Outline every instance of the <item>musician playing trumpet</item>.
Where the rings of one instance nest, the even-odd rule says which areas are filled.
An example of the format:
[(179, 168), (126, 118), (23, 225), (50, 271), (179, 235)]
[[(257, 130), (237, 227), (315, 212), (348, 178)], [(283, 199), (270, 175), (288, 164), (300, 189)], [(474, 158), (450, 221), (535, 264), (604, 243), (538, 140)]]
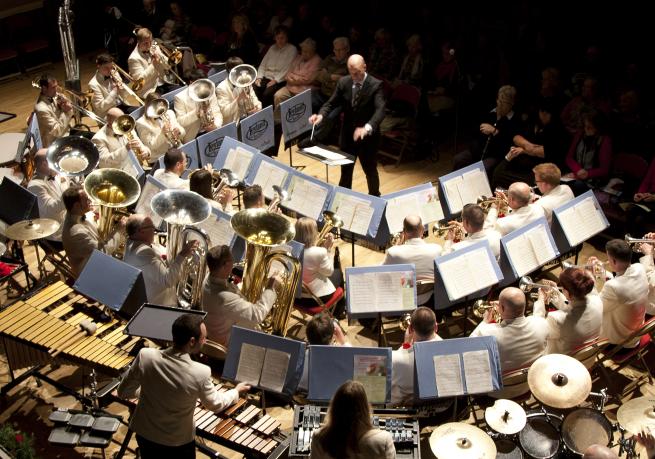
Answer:
[(462, 223), (455, 222), (454, 224), (460, 225), (467, 236), (461, 240), (455, 243), (455, 237), (456, 233), (454, 228), (449, 229), (443, 249), (444, 254), (467, 247), (481, 240), (488, 240), (490, 248), (496, 259), (500, 259), (500, 234), (493, 228), (484, 229), (485, 214), (480, 206), (473, 204), (466, 204), (462, 211)]
[(189, 177), (189, 190), (195, 192), (206, 198), (210, 205), (223, 211), (231, 214), (233, 213), (232, 202), (235, 196), (235, 190), (227, 186), (223, 187), (216, 196), (213, 187), (213, 179), (211, 165), (206, 165), (210, 167), (194, 170)]
[[(174, 110), (176, 114), (177, 120), (184, 129), (185, 133), (182, 140), (186, 143), (194, 139), (199, 135), (221, 127), (223, 123), (223, 119), (214, 89), (206, 102), (197, 102), (193, 100), (190, 93), (193, 89), (192, 83), (174, 96)], [(191, 74), (191, 80), (196, 81), (205, 78), (204, 73), (198, 69), (194, 69)]]
[(503, 236), (536, 220), (545, 216), (543, 208), (536, 206), (530, 203), (532, 197), (532, 190), (525, 182), (516, 182), (510, 185), (506, 196), (504, 192), (495, 192), (498, 197), (507, 201), (508, 205), (511, 210), (510, 214), (502, 218), (498, 218), (498, 207), (497, 203), (492, 204), (485, 221), (485, 228), (493, 228)]
[[(180, 125), (173, 110), (168, 109), (163, 116), (157, 117), (151, 117), (145, 114), (136, 121), (136, 129), (139, 137), (150, 150), (150, 157), (149, 161), (151, 165), (167, 152), (170, 147), (179, 147), (186, 133), (185, 129)], [(153, 93), (146, 98), (146, 106), (152, 101), (160, 98), (159, 94)]]
[(117, 135), (112, 126), (114, 121), (125, 113), (118, 107), (113, 107), (108, 110), (106, 114), (106, 123), (91, 139), (98, 149), (99, 153), (99, 168), (115, 168), (122, 169), (126, 167), (130, 162), (128, 154), (128, 149), (132, 150), (138, 158), (142, 158), (147, 160), (150, 156), (150, 150), (139, 138), (134, 131), (131, 136), (133, 138), (129, 141), (125, 135)]
[(123, 105), (123, 101), (122, 97), (126, 97), (124, 85), (120, 76), (114, 69), (114, 58), (105, 52), (96, 57), (96, 65), (97, 69), (95, 74), (88, 83), (89, 88), (92, 92), (91, 104), (93, 112), (101, 118), (105, 118), (109, 109)]
[(153, 37), (151, 31), (146, 28), (141, 28), (136, 31), (137, 44), (135, 48), (128, 58), (128, 67), (130, 76), (135, 80), (143, 79), (143, 86), (136, 92), (138, 96), (143, 98), (155, 91), (164, 83), (162, 79), (168, 68), (165, 56), (153, 45)]
[(52, 142), (58, 138), (67, 136), (70, 132), (70, 122), (73, 117), (74, 113), (73, 107), (71, 103), (60, 91), (57, 79), (53, 75), (45, 74), (39, 78), (40, 95), (35, 106), (35, 114), (36, 114), (43, 147), (47, 148)]

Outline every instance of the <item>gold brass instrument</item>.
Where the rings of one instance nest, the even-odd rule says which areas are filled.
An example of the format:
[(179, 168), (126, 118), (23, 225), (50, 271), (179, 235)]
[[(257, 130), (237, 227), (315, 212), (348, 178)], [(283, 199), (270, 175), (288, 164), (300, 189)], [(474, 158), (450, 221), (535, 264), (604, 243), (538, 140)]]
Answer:
[(67, 136), (56, 139), (49, 147), (46, 153), (46, 157), (50, 168), (65, 176), (72, 177), (82, 177), (88, 174), (97, 167), (99, 160), (99, 152), (94, 143), (90, 140), (80, 136)]
[(456, 221), (452, 221), (445, 224), (435, 224), (432, 229), (432, 233), (437, 237), (441, 238), (445, 238), (448, 233), (451, 229), (454, 231), (454, 240), (463, 240), (466, 235), (463, 227), (461, 222)]
[(404, 236), (404, 231), (400, 231), (396, 233), (394, 233), (391, 237), (391, 239), (390, 244), (393, 246), (400, 245), (404, 244), (405, 239)]
[[(98, 223), (98, 233), (101, 241), (108, 241), (118, 229), (119, 218), (130, 215), (125, 209), (138, 200), (141, 190), (139, 182), (133, 177), (122, 170), (110, 168), (102, 168), (94, 171), (85, 178), (84, 185), (85, 190), (89, 198), (100, 207), (100, 217)], [(125, 236), (124, 234), (118, 248), (113, 254), (116, 258), (122, 258), (125, 246)]]
[[(111, 127), (114, 133), (118, 136), (124, 136), (129, 141), (135, 140), (134, 131), (136, 125), (136, 121), (130, 115), (126, 114), (120, 116), (114, 120)], [(145, 157), (141, 148), (137, 148), (133, 150), (140, 162), (143, 169), (147, 170), (151, 169), (150, 165)]]
[(627, 243), (631, 246), (633, 251), (636, 253), (642, 253), (640, 249), (639, 244), (645, 243), (648, 244), (655, 244), (655, 240), (653, 239), (643, 238), (641, 239), (637, 238), (633, 238), (630, 234), (626, 234), (624, 238)]
[(400, 330), (405, 331), (408, 329), (411, 323), (411, 314), (407, 313), (405, 313), (400, 317), (399, 322), (399, 326)]
[[(252, 86), (257, 78), (257, 71), (253, 66), (246, 64), (242, 64), (236, 66), (229, 71), (228, 78), (229, 82), (236, 88), (238, 88), (238, 104), (240, 117), (245, 117), (255, 108), (252, 102), (253, 97)], [(241, 96), (242, 92), (246, 94), (244, 97)]]
[(333, 228), (337, 228), (338, 231), (344, 225), (344, 221), (338, 215), (331, 211), (325, 211), (322, 213), (323, 217), (324, 224), (320, 232), (317, 237), (316, 245), (322, 245), (326, 238)]
[(227, 187), (234, 188), (238, 187), (241, 181), (237, 175), (229, 169), (224, 168), (219, 171), (212, 170), (212, 195), (214, 200), (218, 200), (219, 195), (223, 188)]
[(264, 289), (273, 262), (281, 263), (286, 271), (285, 280), (277, 293), (276, 301), (261, 327), (264, 331), (281, 336), (286, 336), (288, 324), (295, 297), (296, 287), (301, 275), (301, 266), (299, 261), (288, 254), (272, 250), (276, 247), (294, 238), (295, 232), (293, 225), (284, 217), (263, 209), (247, 209), (239, 212), (232, 216), (231, 225), (235, 232), (246, 240), (246, 253), (242, 287), (241, 291), (250, 302), (257, 302), (260, 298)]
[(562, 269), (577, 268), (586, 270), (592, 272), (593, 276), (597, 281), (602, 280), (603, 282), (606, 278), (606, 272), (605, 263), (599, 260), (596, 262), (591, 264), (581, 265), (576, 265), (566, 261), (562, 262)]
[[(103, 126), (106, 122), (104, 120), (88, 109), (91, 105), (92, 91), (80, 92), (58, 86), (54, 99), (57, 106), (61, 108), (61, 104), (65, 102), (69, 104), (80, 115), (75, 115), (75, 122), (79, 124), (80, 122), (80, 116), (86, 116), (94, 120), (99, 126)], [(31, 81), (31, 85), (40, 90), (39, 80), (40, 76)]]
[(491, 317), (494, 322), (500, 323), (502, 319), (498, 306), (499, 305), (498, 301), (487, 301), (479, 299), (474, 302), (473, 307), (473, 315), (479, 319), (483, 319), (486, 311), (490, 311)]
[(494, 196), (489, 197), (487, 196), (481, 196), (476, 199), (476, 204), (482, 208), (485, 213), (488, 213), (491, 206), (495, 204), (497, 207), (499, 216), (507, 214), (509, 209), (508, 200), (505, 198)]
[(189, 87), (189, 97), (198, 104), (198, 114), (200, 121), (200, 131), (209, 131), (214, 125), (215, 117), (210, 104), (210, 100), (213, 94), (215, 94), (215, 85), (210, 79), (200, 79), (193, 82)]
[(156, 54), (162, 57), (162, 62), (167, 72), (161, 78), (168, 84), (174, 84), (176, 79), (185, 87), (186, 83), (173, 68), (182, 61), (182, 53), (179, 49), (175, 48), (172, 50), (167, 49), (165, 46), (161, 46), (157, 41), (153, 41), (150, 52), (153, 56)]
[[(145, 82), (144, 78), (136, 79), (132, 78), (128, 73), (121, 69), (118, 65), (114, 63), (110, 75), (115, 85), (117, 86), (118, 90), (123, 92), (125, 94), (120, 94), (121, 99), (126, 105), (133, 106), (140, 106), (144, 105), (144, 101), (135, 92), (141, 90)], [(129, 86), (123, 82), (122, 76), (126, 77), (130, 83)]]
[(167, 222), (167, 259), (169, 263), (173, 262), (189, 238), (199, 240), (199, 246), (184, 260), (182, 272), (176, 288), (178, 303), (185, 308), (196, 308), (200, 306), (202, 285), (205, 275), (205, 256), (210, 246), (210, 241), (205, 232), (191, 226), (200, 223), (208, 218), (211, 212), (211, 207), (205, 198), (194, 192), (183, 190), (173, 190), (169, 189), (156, 193), (151, 202), (151, 207), (154, 213)]
[(281, 188), (281, 187), (277, 185), (272, 186), (274, 193), (274, 197), (270, 203), (268, 207), (268, 212), (273, 212), (277, 211), (281, 202), (284, 202), (290, 199), (289, 193)]
[(179, 134), (174, 129), (167, 114), (169, 108), (169, 104), (167, 100), (163, 98), (158, 98), (150, 101), (145, 105), (145, 113), (148, 118), (160, 120), (161, 127), (167, 140), (170, 145), (177, 148), (183, 144)]
[(548, 295), (548, 301), (550, 296), (556, 290), (560, 289), (556, 286), (545, 284), (534, 283), (531, 278), (532, 277), (526, 276), (522, 276), (519, 281), (519, 289), (525, 293), (528, 293), (536, 289), (543, 289), (547, 291)]

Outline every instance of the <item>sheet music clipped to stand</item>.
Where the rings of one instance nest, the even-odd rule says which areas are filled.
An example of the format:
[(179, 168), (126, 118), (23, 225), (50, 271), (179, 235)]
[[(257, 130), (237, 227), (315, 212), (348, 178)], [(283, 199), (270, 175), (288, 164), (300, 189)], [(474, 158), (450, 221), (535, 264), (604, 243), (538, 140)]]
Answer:
[(488, 178), (481, 161), (472, 165), (441, 177), (440, 182), (448, 208), (451, 214), (459, 213), (466, 204), (476, 203), (478, 197), (483, 196), (489, 196), (492, 194)]
[(406, 216), (411, 215), (419, 215), (424, 225), (426, 224), (439, 221), (444, 219), (444, 213), (438, 195), (437, 191), (431, 183), (427, 183), (381, 197), (386, 201), (386, 208), (385, 215), (388, 227), (391, 234), (397, 233), (403, 230), (403, 222)]
[(215, 208), (213, 208), (209, 218), (195, 225), (206, 232), (210, 239), (212, 246), (221, 245), (226, 245), (230, 247), (233, 245), (236, 235), (230, 223), (231, 216), (230, 215)]
[(546, 219), (542, 218), (530, 224), (503, 237), (501, 241), (505, 248), (507, 255), (515, 273), (519, 277), (527, 274), (537, 269), (558, 256), (559, 253), (550, 233)]
[(289, 194), (289, 200), (284, 203), (284, 207), (305, 216), (309, 217), (318, 221), (322, 219), (322, 214), (331, 190), (331, 186), (324, 186), (311, 180), (307, 177), (299, 174), (295, 174), (291, 177), (287, 190)]
[(229, 149), (222, 167), (223, 168), (231, 170), (238, 177), (242, 180), (244, 180), (247, 174), (254, 155), (253, 153), (241, 147), (237, 146), (237, 147)]
[(498, 283), (501, 279), (499, 267), (489, 248), (488, 241), (483, 241), (439, 258), (435, 262), (442, 279), (449, 300), (453, 301)]
[(289, 175), (289, 171), (272, 160), (262, 158), (257, 169), (252, 182), (261, 186), (264, 196), (268, 199), (273, 199), (275, 194), (273, 188), (275, 184), (283, 189)]
[(347, 230), (360, 235), (366, 235), (370, 225), (375, 209), (368, 200), (350, 194), (342, 193), (337, 191), (331, 206), (331, 210), (341, 217), (344, 222), (343, 230)]
[(403, 265), (391, 265), (350, 268), (346, 268), (347, 298), (347, 303), (349, 314), (355, 317), (374, 316), (379, 314), (386, 315), (395, 315), (413, 311), (417, 307), (416, 290), (416, 281), (415, 266), (408, 264)]
[(607, 228), (609, 225), (601, 209), (592, 192), (588, 192), (554, 211), (561, 226), (570, 245), (574, 246), (581, 243)]

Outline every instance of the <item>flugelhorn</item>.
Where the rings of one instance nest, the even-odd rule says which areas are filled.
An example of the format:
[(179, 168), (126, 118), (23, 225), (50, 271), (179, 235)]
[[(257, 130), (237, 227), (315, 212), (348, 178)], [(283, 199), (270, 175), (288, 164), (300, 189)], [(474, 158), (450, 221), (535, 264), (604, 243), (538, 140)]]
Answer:
[(163, 132), (169, 144), (176, 148), (182, 145), (182, 141), (179, 134), (174, 129), (167, 114), (169, 108), (169, 104), (167, 100), (163, 98), (157, 98), (149, 101), (145, 106), (145, 113), (148, 118), (160, 120)]
[[(129, 114), (124, 114), (115, 119), (112, 123), (112, 131), (118, 136), (124, 136), (129, 141), (135, 140), (134, 133), (136, 122)], [(146, 170), (150, 170), (151, 168), (141, 148), (132, 149), (140, 162), (143, 169)]]
[(268, 207), (268, 212), (274, 212), (278, 210), (280, 203), (286, 201), (290, 199), (289, 193), (276, 184), (272, 186), (274, 193), (274, 197), (271, 201)]
[(220, 193), (225, 187), (235, 188), (238, 187), (241, 182), (240, 178), (233, 172), (229, 169), (224, 168), (219, 171), (212, 170), (212, 195), (214, 200), (217, 200)]
[(56, 139), (49, 147), (47, 151), (46, 156), (50, 168), (65, 176), (72, 177), (81, 177), (88, 174), (95, 169), (99, 161), (99, 152), (94, 143), (90, 140), (80, 136), (67, 136)]
[(215, 91), (215, 85), (210, 79), (198, 79), (189, 86), (189, 97), (198, 104), (198, 113), (200, 121), (201, 131), (209, 130), (210, 127), (214, 126), (215, 117), (210, 104), (210, 100)]
[[(253, 98), (252, 87), (257, 78), (257, 70), (252, 65), (244, 64), (236, 66), (229, 71), (228, 78), (229, 82), (236, 88), (239, 90), (238, 104), (240, 117), (246, 117), (254, 108), (251, 98)], [(245, 93), (245, 101), (240, 97), (242, 92)]]
[(483, 318), (486, 311), (490, 311), (491, 317), (494, 322), (499, 323), (502, 319), (498, 306), (499, 305), (498, 301), (486, 301), (479, 299), (474, 302), (472, 311), (474, 316), (481, 319)]
[(326, 211), (322, 212), (324, 224), (320, 232), (317, 237), (316, 245), (322, 245), (326, 238), (333, 228), (339, 229), (344, 226), (344, 221), (335, 213), (331, 211)]
[(641, 253), (641, 251), (639, 245), (643, 243), (652, 245), (655, 244), (655, 240), (654, 239), (642, 238), (640, 239), (631, 237), (631, 235), (630, 234), (626, 234), (624, 238), (627, 243), (631, 246), (632, 246), (632, 250), (637, 253)]

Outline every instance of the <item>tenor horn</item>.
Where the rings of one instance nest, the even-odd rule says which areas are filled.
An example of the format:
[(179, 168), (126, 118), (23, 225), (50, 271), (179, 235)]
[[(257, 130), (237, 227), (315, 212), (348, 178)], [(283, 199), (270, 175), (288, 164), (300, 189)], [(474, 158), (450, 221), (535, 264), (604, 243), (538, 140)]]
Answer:
[(65, 176), (74, 177), (81, 177), (86, 175), (95, 169), (99, 161), (99, 152), (94, 143), (90, 140), (80, 136), (67, 136), (56, 139), (48, 148), (46, 155), (50, 168)]
[[(136, 126), (136, 122), (132, 116), (128, 114), (124, 114), (115, 119), (112, 123), (112, 131), (118, 136), (125, 136), (131, 142), (134, 138), (134, 130)], [(151, 169), (150, 165), (145, 157), (141, 148), (137, 148), (133, 150), (140, 162), (143, 169), (147, 171)]]
[(189, 97), (194, 101), (199, 104), (198, 112), (201, 126), (201, 130), (207, 130), (209, 126), (214, 126), (215, 116), (210, 105), (210, 100), (215, 91), (215, 85), (210, 79), (198, 79), (189, 86)]
[(250, 302), (257, 302), (262, 295), (271, 265), (276, 261), (282, 264), (286, 272), (286, 278), (277, 294), (276, 302), (260, 327), (265, 331), (281, 336), (286, 336), (288, 324), (295, 297), (296, 287), (300, 279), (301, 271), (300, 262), (287, 253), (282, 253), (273, 249), (283, 244), (294, 238), (295, 230), (292, 224), (284, 217), (263, 209), (247, 209), (236, 213), (231, 219), (231, 225), (237, 235), (246, 240), (246, 257), (244, 266), (243, 281), (241, 291)]
[(148, 118), (160, 120), (162, 130), (168, 142), (174, 147), (178, 147), (182, 145), (182, 141), (179, 136), (174, 131), (167, 113), (169, 109), (169, 104), (167, 100), (163, 98), (157, 98), (149, 101), (145, 106), (144, 110), (145, 114)]
[(335, 213), (331, 211), (326, 211), (322, 212), (324, 224), (320, 232), (317, 237), (316, 245), (320, 245), (324, 242), (326, 237), (331, 231), (334, 228), (340, 229), (344, 224), (344, 220)]

